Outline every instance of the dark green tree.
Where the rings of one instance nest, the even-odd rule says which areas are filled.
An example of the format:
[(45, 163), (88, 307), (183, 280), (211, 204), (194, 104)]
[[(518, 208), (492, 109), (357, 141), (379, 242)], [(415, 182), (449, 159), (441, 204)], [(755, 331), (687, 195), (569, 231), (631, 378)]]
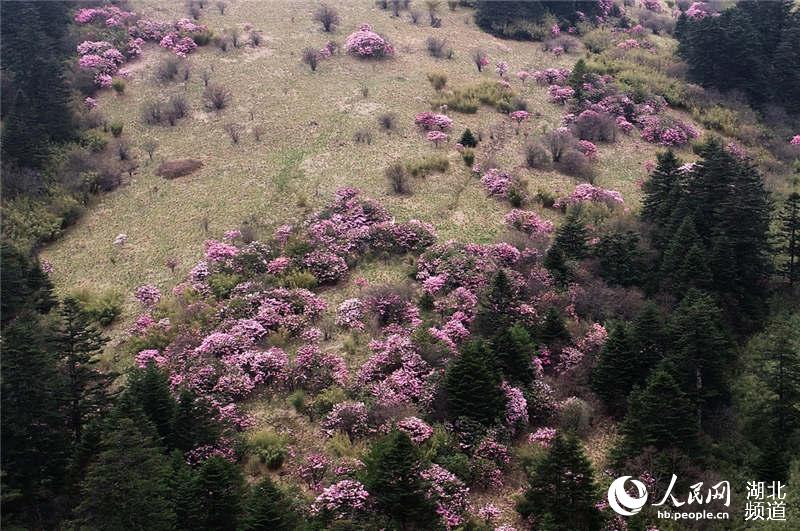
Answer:
[(669, 372), (662, 366), (653, 371), (644, 388), (636, 388), (630, 395), (627, 415), (620, 428), (623, 440), (617, 452), (619, 457), (632, 457), (639, 454), (647, 447), (653, 447), (659, 450), (674, 448), (689, 452), (697, 448), (697, 427), (694, 417), (692, 403)]
[(600, 268), (600, 276), (611, 285), (629, 286), (638, 284), (644, 267), (642, 250), (640, 248), (640, 239), (637, 233), (629, 230), (624, 232), (619, 231), (603, 235), (593, 251), (598, 260)]
[(491, 426), (501, 419), (506, 403), (505, 395), (500, 386), (501, 380), (496, 368), (496, 363), (491, 350), (486, 342), (477, 340), (466, 343), (461, 350), (461, 355), (452, 360), (446, 374), (444, 385), (450, 415), (454, 420), (463, 417), (469, 418), (487, 427)]
[(247, 499), (246, 506), (246, 513), (243, 524), (244, 531), (291, 531), (297, 528), (296, 518), (291, 512), (291, 506), (286, 496), (268, 476), (252, 487)]
[(129, 373), (126, 390), (120, 400), (133, 402), (141, 410), (156, 429), (161, 444), (169, 449), (173, 448), (173, 430), (177, 406), (176, 401), (171, 392), (166, 373), (158, 369), (155, 364), (151, 363), (144, 369), (135, 368)]
[(572, 271), (561, 248), (554, 245), (552, 245), (546, 253), (543, 262), (544, 266), (552, 276), (555, 281), (560, 285), (566, 284), (572, 275)]
[(181, 451), (173, 450), (171, 458), (171, 464), (172, 472), (170, 480), (170, 485), (176, 518), (176, 529), (183, 531), (192, 531), (201, 528), (201, 518), (202, 512), (200, 504), (201, 495), (198, 491), (197, 473), (187, 463), (184, 455)]
[(387, 518), (391, 529), (409, 530), (414, 529), (431, 529), (437, 516), (432, 502), (427, 498), (425, 485), (420, 476), (421, 465), (419, 451), (405, 433), (394, 430), (387, 435), (374, 443), (365, 459), (366, 466), (363, 478), (363, 483), (373, 499), (381, 514)]
[(42, 317), (33, 312), (26, 312), (2, 329), (2, 349), (0, 391), (3, 421), (0, 437), (2, 442), (3, 504), (4, 519), (10, 524), (19, 518), (19, 525), (32, 528), (49, 528), (55, 523), (56, 509), (53, 505), (55, 495), (60, 488), (70, 447), (70, 437), (66, 427), (60, 398), (64, 390), (64, 381), (58, 370), (57, 359), (47, 338), (53, 334), (41, 321)]
[(624, 413), (626, 405), (627, 397), (634, 385), (639, 381), (640, 375), (632, 373), (631, 369), (634, 361), (634, 349), (628, 323), (620, 322), (613, 327), (599, 355), (591, 377), (591, 387), (598, 396), (602, 398), (611, 413), (618, 416)]
[(492, 338), (491, 343), (495, 358), (507, 381), (528, 385), (533, 380), (533, 372), (531, 362), (531, 354), (535, 351), (535, 346), (527, 329), (522, 324), (515, 324), (510, 327), (502, 330)]
[(786, 258), (780, 270), (792, 287), (800, 276), (800, 265), (797, 264), (800, 259), (800, 193), (795, 191), (788, 196), (779, 217), (781, 225), (779, 231), (780, 244), (779, 249), (780, 253)]
[(20, 312), (24, 310), (30, 310), (41, 313), (47, 313), (55, 304), (52, 284), (47, 276), (42, 270), (38, 262), (8, 243), (3, 242), (0, 247), (0, 318), (3, 324), (11, 320)]
[(549, 531), (573, 531), (578, 529), (588, 531), (601, 530), (602, 520), (599, 510), (595, 506), (598, 495), (592, 468), (577, 438), (559, 434), (554, 440), (548, 452), (535, 466), (531, 475), (529, 487), (524, 496), (517, 506), (518, 512), (525, 518), (534, 517), (537, 523), (537, 529)]
[(468, 147), (477, 147), (478, 142), (474, 135), (468, 127), (464, 131), (459, 141), (463, 146)]
[(579, 260), (587, 257), (589, 253), (587, 241), (588, 237), (587, 231), (585, 226), (578, 215), (571, 211), (567, 216), (563, 224), (557, 229), (553, 245), (561, 251), (565, 257)]
[(549, 346), (556, 346), (562, 343), (570, 340), (570, 335), (563, 318), (556, 308), (550, 306), (546, 313), (540, 329), (538, 332), (537, 337), (542, 344)]
[(214, 416), (213, 409), (207, 401), (194, 395), (189, 389), (183, 389), (178, 396), (172, 434), (172, 445), (181, 451), (186, 452), (200, 446), (210, 444), (216, 441), (221, 434), (221, 426)]
[(111, 376), (101, 373), (96, 367), (98, 358), (106, 341), (102, 336), (89, 322), (88, 318), (83, 314), (79, 302), (73, 298), (66, 298), (60, 307), (61, 327), (58, 333), (57, 346), (67, 384), (65, 398), (68, 415), (68, 425), (76, 442), (80, 440), (84, 424), (107, 408), (110, 403), (108, 389)]
[(200, 516), (201, 528), (225, 531), (233, 531), (237, 529), (242, 511), (245, 486), (241, 471), (238, 465), (218, 456), (214, 456), (205, 460), (198, 471), (197, 484), (198, 502), (201, 512)]
[(477, 313), (473, 323), (473, 330), (478, 334), (488, 337), (492, 335), (499, 329), (509, 328), (513, 322), (513, 309), (518, 296), (505, 270), (499, 269), (493, 277), (491, 283), (480, 298)]
[(138, 426), (132, 419), (121, 417), (116, 420), (113, 427), (103, 438), (101, 451), (94, 462), (90, 465), (82, 485), (82, 500), (76, 511), (80, 524), (90, 529), (170, 530), (175, 529), (176, 519), (170, 486), (171, 467), (168, 459), (154, 440), (152, 429), (148, 426)]
[(675, 197), (673, 191), (682, 185), (682, 173), (680, 169), (682, 162), (671, 149), (667, 151), (657, 154), (657, 164), (643, 188), (644, 195), (642, 202), (641, 215), (642, 219), (658, 226), (662, 226), (669, 220), (669, 214), (675, 206), (671, 204)]

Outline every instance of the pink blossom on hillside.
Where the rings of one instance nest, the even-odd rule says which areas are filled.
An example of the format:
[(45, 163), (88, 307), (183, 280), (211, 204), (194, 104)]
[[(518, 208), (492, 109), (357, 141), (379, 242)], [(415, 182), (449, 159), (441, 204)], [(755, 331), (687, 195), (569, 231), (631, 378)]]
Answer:
[(479, 508), (477, 512), (477, 516), (481, 519), (487, 522), (491, 522), (497, 519), (501, 516), (502, 512), (495, 505), (491, 503), (487, 503), (487, 504)]
[(443, 114), (439, 114), (428, 111), (416, 114), (414, 123), (425, 130), (436, 130), (445, 131), (451, 129), (453, 121), (449, 117)]
[(694, 2), (686, 11), (686, 16), (691, 19), (696, 20), (702, 19), (712, 13), (712, 8), (708, 3), (704, 2)]
[(662, 12), (663, 8), (659, 0), (642, 0), (642, 4), (645, 9), (658, 13)]
[(146, 306), (152, 306), (158, 303), (161, 298), (161, 291), (155, 286), (148, 284), (144, 284), (137, 288), (134, 295), (139, 302)]
[(87, 109), (93, 109), (97, 107), (98, 103), (96, 99), (91, 97), (86, 97), (84, 100), (84, 105), (85, 105)]
[(397, 422), (397, 426), (398, 430), (405, 432), (415, 444), (419, 444), (424, 442), (430, 438), (433, 433), (433, 429), (428, 424), (416, 417), (407, 417)]
[(215, 240), (206, 240), (204, 245), (206, 249), (205, 258), (210, 262), (226, 262), (237, 255), (239, 250), (235, 246)]
[(485, 172), (481, 179), (482, 184), (490, 195), (505, 197), (514, 181), (514, 177), (507, 173), (495, 168), (491, 168)]
[(523, 84), (524, 84), (527, 79), (533, 76), (532, 75), (529, 71), (521, 70), (523, 71), (518, 71), (516, 74), (517, 78), (520, 79)]
[(315, 276), (320, 283), (331, 283), (335, 282), (344, 276), (348, 269), (347, 264), (343, 258), (333, 253), (320, 250), (315, 250), (304, 256), (303, 263), (308, 270)]
[(512, 428), (520, 427), (528, 424), (528, 417), (527, 402), (521, 390), (509, 385), (503, 381), (502, 388), (505, 393), (506, 397), (505, 419), (506, 425)]
[(529, 435), (528, 440), (528, 444), (537, 444), (544, 448), (548, 448), (556, 435), (556, 430), (553, 428), (547, 427), (539, 428)]
[(362, 24), (358, 30), (348, 36), (345, 42), (345, 49), (349, 54), (364, 58), (380, 58), (390, 56), (394, 54), (394, 49), (392, 45), (381, 36), (373, 31), (371, 26), (367, 24)]
[(138, 368), (145, 368), (152, 362), (157, 367), (161, 368), (165, 366), (167, 362), (167, 358), (161, 354), (159, 350), (153, 349), (141, 350), (136, 356), (135, 361)]
[(569, 86), (562, 87), (557, 85), (551, 85), (548, 90), (549, 96), (551, 102), (563, 105), (571, 98), (574, 96), (575, 92), (573, 88)]
[(334, 484), (327, 488), (316, 498), (311, 507), (311, 512), (313, 515), (328, 514), (335, 519), (349, 519), (366, 510), (369, 502), (369, 494), (361, 483), (355, 480), (347, 479)]
[(800, 134), (796, 135), (789, 141), (790, 146), (791, 145), (800, 145)]
[(596, 145), (590, 141), (586, 140), (579, 140), (577, 144), (577, 149), (592, 161), (596, 161), (598, 157), (598, 150)]
[(336, 315), (336, 324), (344, 328), (354, 330), (364, 330), (365, 326), (363, 321), (364, 317), (364, 311), (363, 302), (357, 298), (352, 298), (344, 301), (338, 307)]
[(298, 349), (294, 362), (293, 376), (296, 385), (315, 391), (323, 389), (332, 385), (346, 386), (349, 379), (349, 372), (344, 359), (335, 354), (321, 351), (317, 345), (309, 344)]
[(509, 69), (509, 66), (507, 62), (503, 61), (496, 62), (496, 66), (495, 70), (498, 75), (502, 78), (506, 75)]
[(573, 193), (569, 196), (560, 198), (555, 202), (554, 207), (559, 208), (563, 208), (570, 204), (574, 204), (584, 202), (598, 202), (605, 203), (609, 205), (624, 204), (622, 196), (618, 191), (605, 189), (586, 183), (582, 183), (577, 185)]
[(550, 234), (554, 229), (553, 223), (547, 220), (540, 218), (536, 212), (517, 209), (512, 209), (504, 218), (504, 223), (511, 228), (518, 230), (532, 236), (542, 234)]
[(446, 142), (449, 138), (447, 134), (443, 132), (439, 131), (429, 131), (426, 136), (426, 139), (431, 142), (437, 147), (439, 146), (440, 142)]
[(515, 111), (509, 114), (510, 119), (520, 124), (520, 123), (529, 119), (531, 115), (528, 111), (520, 110), (519, 111)]
[(570, 73), (569, 69), (559, 68), (550, 68), (540, 71), (535, 71), (531, 74), (539, 85), (564, 85), (569, 77)]
[(463, 524), (464, 520), (464, 514), (469, 510), (469, 503), (467, 498), (469, 490), (459, 478), (449, 471), (437, 464), (433, 464), (428, 468), (420, 473), (421, 477), (429, 484), (426, 496), (436, 504), (436, 511), (439, 515), (446, 529), (453, 529)]
[(330, 435), (337, 431), (341, 431), (347, 434), (352, 441), (356, 436), (368, 433), (367, 424), (367, 408), (363, 402), (349, 401), (346, 401), (335, 404), (321, 424), (322, 428)]

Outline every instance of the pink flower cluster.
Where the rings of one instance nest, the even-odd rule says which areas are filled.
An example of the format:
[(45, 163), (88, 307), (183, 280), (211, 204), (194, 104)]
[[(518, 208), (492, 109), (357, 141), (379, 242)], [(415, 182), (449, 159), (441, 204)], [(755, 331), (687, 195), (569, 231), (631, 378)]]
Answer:
[(196, 49), (197, 45), (193, 38), (186, 36), (181, 36), (176, 32), (171, 32), (167, 34), (160, 40), (159, 45), (163, 48), (169, 49), (179, 57), (185, 57)]
[(442, 131), (450, 130), (452, 126), (452, 119), (443, 114), (439, 114), (428, 111), (426, 111), (416, 115), (414, 121), (416, 125), (427, 131), (437, 130)]
[(330, 283), (334, 283), (343, 277), (348, 270), (348, 266), (346, 262), (343, 258), (332, 252), (328, 252), (323, 250), (314, 250), (304, 256), (303, 260), (303, 264), (317, 279), (321, 284)]
[(355, 480), (347, 479), (338, 482), (325, 489), (315, 500), (311, 507), (312, 514), (317, 515), (323, 513), (329, 514), (335, 519), (342, 519), (351, 518), (358, 513), (367, 509), (369, 501), (369, 494), (361, 483)]
[(649, 142), (665, 146), (681, 146), (686, 144), (691, 140), (699, 136), (699, 132), (692, 126), (678, 120), (666, 120), (654, 115), (652, 116), (647, 116), (641, 119), (642, 130), (641, 137), (645, 140)]
[(450, 530), (460, 526), (464, 523), (464, 516), (469, 508), (468, 497), (469, 490), (461, 480), (448, 470), (437, 464), (433, 464), (419, 474), (429, 485), (426, 495), (436, 504), (436, 511), (439, 515), (446, 529)]
[(699, 20), (707, 16), (713, 12), (712, 8), (708, 3), (704, 2), (694, 2), (686, 11), (686, 16), (691, 19), (695, 20)]
[(659, 0), (642, 0), (642, 6), (646, 9), (658, 13), (660, 13), (664, 10)]
[(351, 439), (360, 435), (364, 435), (368, 433), (367, 419), (368, 415), (366, 406), (363, 402), (347, 401), (336, 404), (321, 423), (322, 428), (331, 436), (337, 431), (341, 431), (347, 434)]
[(538, 84), (543, 85), (564, 85), (569, 77), (571, 72), (567, 69), (563, 68), (549, 68), (547, 69), (533, 72), (532, 75)]
[(137, 288), (134, 295), (139, 302), (146, 306), (152, 306), (158, 303), (161, 298), (161, 291), (155, 286), (148, 284), (144, 284)]
[(429, 401), (431, 397), (426, 378), (432, 373), (428, 365), (419, 354), (407, 335), (393, 334), (382, 340), (374, 340), (369, 344), (373, 354), (359, 369), (357, 377), (358, 384), (369, 391), (382, 405), (404, 405)]
[(569, 205), (584, 202), (597, 202), (604, 203), (610, 206), (624, 203), (622, 196), (618, 191), (604, 189), (587, 183), (582, 183), (577, 185), (574, 191), (570, 196), (559, 198), (554, 205), (555, 208), (563, 208)]
[(528, 440), (528, 444), (537, 444), (544, 448), (548, 448), (552, 442), (556, 435), (556, 430), (553, 428), (547, 427), (539, 428), (529, 435)]
[(135, 16), (135, 13), (123, 10), (115, 6), (109, 5), (97, 8), (84, 8), (77, 11), (74, 17), (74, 21), (79, 24), (88, 24), (100, 20), (104, 22), (107, 27), (115, 27), (122, 26), (127, 19)]
[(431, 142), (437, 147), (438, 147), (441, 142), (445, 142), (448, 140), (449, 136), (445, 133), (441, 131), (429, 131), (426, 135), (426, 139)]
[(509, 69), (509, 66), (507, 62), (503, 61), (500, 61), (496, 63), (496, 65), (495, 71), (501, 78), (505, 77)]
[(577, 149), (588, 158), (593, 161), (596, 161), (598, 158), (598, 150), (596, 145), (590, 141), (586, 140), (580, 140), (577, 144)]
[(563, 105), (570, 99), (574, 96), (575, 92), (573, 88), (569, 86), (562, 87), (557, 85), (551, 85), (548, 90), (549, 97), (551, 102), (554, 103)]
[(504, 218), (504, 223), (511, 228), (518, 230), (532, 236), (551, 233), (554, 229), (553, 223), (547, 220), (543, 220), (536, 212), (517, 209), (512, 209)]
[(517, 179), (513, 176), (496, 168), (491, 168), (485, 172), (481, 178), (482, 183), (489, 195), (496, 196), (505, 197)]
[(505, 419), (507, 426), (513, 429), (527, 425), (529, 420), (528, 414), (527, 403), (522, 392), (519, 388), (513, 387), (503, 381), (502, 388), (506, 395), (506, 400)]
[(297, 472), (301, 479), (305, 481), (309, 488), (317, 492), (321, 491), (321, 482), (330, 465), (330, 459), (324, 454), (314, 452), (305, 456), (304, 462), (298, 467)]
[(318, 345), (308, 344), (299, 348), (294, 360), (293, 379), (296, 385), (312, 391), (319, 391), (332, 385), (346, 386), (349, 380), (349, 373), (346, 363), (342, 357), (329, 352), (322, 352)]
[(433, 429), (428, 424), (416, 417), (407, 417), (397, 422), (397, 429), (406, 433), (414, 443), (421, 444), (430, 438), (433, 433)]
[(336, 318), (336, 324), (346, 329), (363, 331), (365, 327), (364, 318), (364, 306), (362, 301), (357, 298), (351, 298), (342, 302), (337, 309)]
[(800, 146), (800, 134), (796, 135), (789, 141), (789, 145)]
[(345, 50), (350, 54), (358, 57), (367, 58), (380, 58), (394, 55), (394, 47), (384, 38), (372, 30), (371, 26), (367, 24), (362, 24), (358, 30), (348, 36), (345, 42)]
[(520, 123), (529, 119), (531, 115), (528, 111), (520, 110), (519, 111), (515, 111), (509, 114), (510, 119), (520, 124)]

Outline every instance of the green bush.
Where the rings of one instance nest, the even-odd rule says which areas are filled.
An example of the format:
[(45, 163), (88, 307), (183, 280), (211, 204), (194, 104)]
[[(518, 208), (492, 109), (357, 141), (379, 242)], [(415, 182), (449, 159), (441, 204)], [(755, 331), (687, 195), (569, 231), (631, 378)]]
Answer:
[(80, 145), (94, 153), (102, 152), (106, 147), (109, 141), (103, 133), (94, 129), (89, 129), (82, 133), (79, 141)]
[(122, 134), (124, 126), (121, 122), (113, 122), (109, 125), (110, 133), (111, 131), (113, 137), (118, 138)]
[(473, 148), (477, 146), (478, 142), (474, 135), (469, 128), (465, 129), (460, 138), (459, 143), (466, 147)]
[(242, 278), (239, 274), (219, 272), (209, 276), (208, 281), (209, 286), (217, 299), (223, 299), (228, 297), (232, 289), (242, 281)]
[(537, 200), (546, 208), (552, 208), (556, 200), (556, 196), (553, 192), (545, 190), (539, 189), (536, 195)]
[(471, 168), (474, 163), (475, 157), (474, 150), (467, 148), (461, 153), (462, 159), (467, 167)]
[(72, 294), (80, 303), (82, 311), (92, 320), (103, 327), (110, 326), (122, 312), (123, 296), (117, 292), (111, 291), (100, 294), (95, 294), (86, 290), (82, 290)]
[(427, 78), (433, 88), (437, 91), (441, 91), (445, 86), (447, 82), (447, 77), (445, 74), (432, 72), (427, 74)]
[(120, 95), (124, 93), (126, 88), (126, 84), (124, 80), (123, 79), (115, 78), (112, 83), (112, 87), (115, 92)]
[(279, 469), (282, 465), (287, 454), (287, 438), (270, 429), (262, 429), (250, 435), (247, 441), (247, 448), (249, 453), (255, 456), (270, 469), (275, 470)]
[(411, 175), (415, 177), (428, 175), (435, 172), (445, 172), (449, 167), (449, 161), (445, 155), (432, 155), (421, 159), (406, 163), (406, 171)]
[(204, 46), (209, 44), (212, 40), (214, 36), (212, 31), (208, 30), (203, 31), (195, 33), (191, 37), (198, 46)]
[(512, 101), (516, 95), (511, 89), (505, 88), (493, 81), (485, 81), (469, 86), (463, 89), (457, 89), (438, 95), (432, 102), (434, 107), (439, 107), (446, 104), (448, 109), (464, 113), (476, 113), (481, 104), (491, 106), (504, 113), (503, 109), (513, 109)]
[(312, 407), (314, 412), (318, 417), (322, 417), (332, 410), (335, 405), (346, 400), (347, 396), (344, 390), (337, 386), (332, 386), (323, 390), (314, 398)]
[(279, 284), (283, 287), (297, 289), (312, 289), (317, 286), (318, 282), (315, 276), (310, 272), (303, 270), (292, 270), (283, 276), (280, 280)]

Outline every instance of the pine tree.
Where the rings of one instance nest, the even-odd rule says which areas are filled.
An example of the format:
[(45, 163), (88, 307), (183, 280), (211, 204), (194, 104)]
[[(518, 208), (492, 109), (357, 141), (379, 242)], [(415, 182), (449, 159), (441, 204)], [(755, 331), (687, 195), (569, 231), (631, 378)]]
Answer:
[(499, 269), (493, 277), (491, 283), (480, 298), (477, 313), (473, 323), (474, 332), (483, 336), (490, 336), (499, 329), (508, 328), (512, 323), (513, 315), (513, 307), (517, 297), (507, 273), (503, 269)]
[(531, 362), (531, 356), (536, 348), (526, 328), (520, 324), (516, 324), (495, 334), (491, 341), (493, 352), (503, 374), (508, 381), (527, 385), (533, 380), (533, 372)]
[(556, 308), (550, 307), (545, 314), (543, 322), (537, 336), (541, 343), (548, 346), (557, 346), (564, 342), (569, 341), (570, 335), (563, 318)]
[(667, 359), (674, 368), (677, 381), (691, 399), (696, 408), (697, 425), (702, 428), (704, 419), (712, 409), (723, 404), (729, 396), (728, 379), (729, 369), (735, 357), (733, 346), (723, 321), (721, 311), (708, 294), (691, 289), (673, 314), (668, 325), (668, 329), (670, 349), (667, 354)]
[(95, 368), (97, 357), (101, 352), (106, 341), (98, 331), (94, 329), (80, 308), (80, 304), (75, 298), (67, 298), (62, 303), (60, 311), (62, 327), (58, 334), (57, 345), (62, 361), (67, 382), (66, 397), (69, 419), (68, 424), (73, 434), (73, 441), (80, 441), (83, 425), (109, 406), (108, 385), (111, 377), (103, 374)]
[(160, 443), (168, 449), (173, 448), (173, 427), (177, 405), (170, 389), (167, 376), (152, 363), (145, 368), (132, 370), (128, 378), (127, 387), (121, 400), (128, 400), (137, 405), (156, 429), (159, 437)]
[(91, 529), (125, 529), (170, 530), (175, 528), (176, 520), (170, 488), (171, 469), (168, 458), (162, 453), (162, 449), (155, 443), (151, 433), (138, 427), (133, 420), (123, 417), (116, 420), (115, 425), (103, 438), (101, 451), (94, 462), (90, 465), (82, 485), (83, 498), (76, 510), (80, 524)]
[(579, 216), (572, 211), (566, 218), (564, 223), (557, 229), (553, 245), (561, 251), (565, 257), (579, 260), (588, 257), (587, 231), (585, 226), (581, 221)]
[(620, 428), (623, 440), (617, 453), (619, 457), (632, 457), (639, 454), (647, 447), (653, 447), (660, 451), (673, 447), (690, 453), (697, 445), (697, 426), (693, 418), (693, 408), (692, 403), (669, 372), (662, 366), (653, 371), (644, 388), (635, 388), (629, 398), (628, 412)]
[(184, 455), (181, 451), (173, 450), (171, 458), (171, 464), (172, 472), (170, 480), (170, 485), (176, 518), (176, 529), (183, 531), (193, 531), (200, 528), (202, 511), (200, 505), (200, 495), (198, 491), (197, 474), (186, 462)]
[[(687, 217), (673, 235), (661, 261), (659, 275), (663, 289), (678, 297), (682, 296), (687, 287), (685, 283), (684, 266), (690, 250), (695, 249), (695, 253), (702, 253), (703, 243), (698, 234), (692, 217)], [(689, 265), (694, 265), (694, 257)]]
[(244, 531), (291, 531), (297, 528), (295, 519), (290, 512), (290, 506), (284, 494), (269, 477), (266, 477), (253, 487), (247, 499), (246, 508), (246, 514), (243, 524)]
[(634, 355), (631, 361), (631, 370), (637, 374), (635, 384), (644, 385), (650, 373), (664, 358), (667, 339), (663, 317), (656, 304), (648, 303), (633, 322), (630, 337)]
[(575, 64), (567, 81), (568, 86), (573, 87), (575, 100), (582, 100), (584, 92), (583, 85), (585, 82), (585, 78), (588, 72), (588, 68), (584, 59), (579, 59)]
[(199, 446), (211, 444), (219, 438), (221, 429), (219, 422), (215, 420), (214, 413), (210, 405), (204, 400), (199, 398), (187, 389), (183, 389), (178, 396), (173, 428), (171, 445), (185, 453)]
[(800, 277), (800, 265), (797, 264), (800, 259), (800, 193), (794, 191), (787, 198), (779, 218), (781, 223), (780, 229), (780, 252), (786, 257), (786, 261), (781, 269), (781, 273), (785, 276), (791, 287)]
[(215, 455), (204, 461), (199, 470), (197, 480), (198, 501), (201, 512), (200, 516), (201, 528), (225, 531), (233, 531), (237, 529), (242, 509), (244, 490), (244, 481), (241, 471), (237, 465)]
[(43, 273), (39, 264), (13, 246), (3, 241), (0, 248), (0, 315), (3, 323), (7, 323), (23, 310), (29, 310), (41, 313), (47, 313), (55, 304), (55, 299), (53, 295), (53, 287), (47, 275)]
[(501, 419), (505, 406), (506, 398), (500, 386), (500, 377), (495, 368), (495, 361), (491, 351), (484, 341), (472, 341), (462, 347), (460, 356), (451, 361), (446, 375), (444, 384), (447, 395), (448, 407), (452, 418), (466, 417), (489, 427)]
[(9, 523), (14, 521), (16, 514), (21, 518), (20, 525), (33, 528), (51, 528), (56, 511), (52, 504), (56, 490), (60, 487), (69, 450), (69, 439), (59, 399), (65, 385), (57, 367), (57, 360), (48, 341), (51, 333), (36, 313), (25, 312), (8, 325), (3, 327), (1, 343), (2, 347), (0, 390), (3, 423), (0, 437), (2, 442), (3, 500), (4, 519)]
[(610, 412), (618, 416), (624, 413), (627, 397), (634, 385), (638, 382), (640, 374), (633, 374), (631, 370), (634, 356), (631, 334), (627, 323), (621, 322), (613, 327), (602, 349), (592, 373), (591, 386), (595, 393), (603, 399)]
[(711, 289), (713, 282), (712, 274), (708, 266), (709, 262), (703, 246), (700, 242), (697, 242), (690, 247), (680, 268), (676, 275), (677, 286), (676, 292), (683, 293), (689, 289), (694, 288), (702, 290), (707, 289)]
[(657, 164), (650, 177), (644, 184), (641, 214), (642, 219), (661, 227), (669, 220), (668, 215), (674, 205), (670, 205), (676, 196), (672, 192), (679, 188), (682, 182), (682, 173), (679, 169), (683, 162), (671, 150), (657, 154)]
[(563, 285), (567, 283), (572, 276), (572, 272), (566, 260), (566, 258), (561, 248), (552, 245), (546, 253), (543, 262), (544, 267), (545, 267), (559, 285)]
[(463, 146), (468, 147), (476, 147), (478, 142), (469, 128), (467, 128), (463, 133), (459, 141)]
[(425, 529), (432, 528), (436, 517), (434, 506), (426, 495), (425, 486), (419, 474), (421, 466), (419, 452), (406, 433), (394, 430), (387, 435), (374, 443), (364, 461), (366, 465), (363, 482), (380, 512), (388, 518), (392, 529)]
[(639, 235), (631, 230), (624, 232), (614, 232), (603, 235), (594, 250), (594, 254), (597, 258), (600, 266), (600, 276), (610, 284), (622, 286), (631, 286), (639, 283), (643, 267), (643, 254), (639, 246)]
[(601, 529), (602, 525), (601, 515), (595, 506), (598, 495), (591, 465), (576, 438), (559, 434), (554, 440), (546, 456), (536, 464), (530, 479), (530, 485), (523, 498), (517, 505), (518, 512), (525, 518), (533, 517), (537, 523), (537, 529), (557, 531), (571, 531), (578, 530), (593, 531)]

